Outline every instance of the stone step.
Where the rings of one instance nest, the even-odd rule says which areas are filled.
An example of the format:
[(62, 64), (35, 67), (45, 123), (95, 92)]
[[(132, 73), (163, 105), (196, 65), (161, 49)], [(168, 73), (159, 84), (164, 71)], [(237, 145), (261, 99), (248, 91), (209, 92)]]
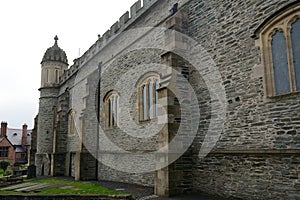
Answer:
[(0, 189), (2, 191), (6, 191), (13, 190), (26, 187), (33, 186), (38, 184), (40, 183), (21, 183), (23, 184), (19, 184), (6, 187)]
[(22, 188), (14, 190), (14, 191), (21, 192), (27, 192), (36, 191), (40, 191), (42, 189), (52, 186), (52, 184), (46, 183), (40, 183), (36, 185), (35, 185)]

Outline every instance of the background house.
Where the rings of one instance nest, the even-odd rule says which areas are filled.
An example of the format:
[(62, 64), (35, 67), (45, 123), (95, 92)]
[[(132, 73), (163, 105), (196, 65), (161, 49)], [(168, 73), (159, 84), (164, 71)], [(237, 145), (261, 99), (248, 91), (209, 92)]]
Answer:
[(1, 122), (0, 147), (0, 160), (5, 160), (9, 161), (11, 165), (17, 165), (24, 164), (28, 163), (28, 153), (30, 148), (31, 138), (31, 130), (27, 130), (28, 127), (25, 123), (22, 127), (22, 129), (18, 129), (8, 128), (7, 126), (7, 122)]

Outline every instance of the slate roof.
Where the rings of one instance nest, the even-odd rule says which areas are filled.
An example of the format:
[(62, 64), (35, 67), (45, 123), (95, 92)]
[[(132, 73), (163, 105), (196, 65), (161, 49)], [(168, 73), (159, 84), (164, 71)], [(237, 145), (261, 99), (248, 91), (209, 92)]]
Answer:
[[(22, 139), (22, 129), (17, 129), (7, 128), (7, 138), (14, 146), (21, 145)], [(25, 145), (30, 145), (31, 143), (31, 132), (33, 131), (28, 129), (27, 132), (27, 144)], [(1, 131), (1, 127), (0, 129)]]
[(26, 150), (21, 146), (16, 146), (15, 152), (18, 153), (26, 152)]

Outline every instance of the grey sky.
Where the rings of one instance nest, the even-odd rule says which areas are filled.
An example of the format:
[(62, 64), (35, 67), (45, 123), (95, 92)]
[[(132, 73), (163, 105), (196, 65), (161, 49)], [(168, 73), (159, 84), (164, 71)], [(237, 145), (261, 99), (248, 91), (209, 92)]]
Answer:
[(21, 128), (22, 124), (27, 123), (29, 128), (33, 128), (33, 120), (38, 111), (39, 92), (38, 89), (40, 85), (40, 63), (47, 48), (54, 44), (54, 36), (59, 35), (58, 45), (66, 52), (69, 61), (69, 65), (73, 65), (73, 60), (81, 55), (97, 40), (98, 34), (103, 34), (113, 23), (117, 21), (122, 14), (125, 13), (136, 0), (41, 0), (10, 0), (0, 2), (0, 18), (1, 22), (0, 43), (0, 53), (1, 57), (0, 68), (0, 121), (7, 121), (10, 128)]

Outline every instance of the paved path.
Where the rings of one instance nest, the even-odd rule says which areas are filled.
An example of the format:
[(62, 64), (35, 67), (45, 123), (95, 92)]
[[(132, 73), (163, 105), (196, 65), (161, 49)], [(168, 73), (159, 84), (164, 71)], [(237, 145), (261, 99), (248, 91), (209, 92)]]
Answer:
[(195, 194), (185, 195), (168, 198), (158, 197), (154, 195), (154, 191), (152, 187), (148, 187), (132, 184), (119, 183), (108, 181), (96, 181), (94, 182), (98, 184), (109, 189), (121, 191), (131, 194), (138, 200), (222, 200), (226, 199), (224, 198), (203, 194)]

